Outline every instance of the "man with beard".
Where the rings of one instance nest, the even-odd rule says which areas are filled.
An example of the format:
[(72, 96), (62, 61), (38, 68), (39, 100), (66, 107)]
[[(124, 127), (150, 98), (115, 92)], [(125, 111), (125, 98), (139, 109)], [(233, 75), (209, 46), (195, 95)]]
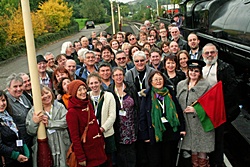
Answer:
[(235, 77), (235, 74), (233, 66), (219, 59), (218, 58), (218, 51), (215, 45), (214, 45), (210, 43), (204, 46), (202, 52), (202, 56), (206, 64), (206, 65), (203, 69), (203, 77), (209, 82), (211, 86), (215, 85), (217, 82), (222, 81), (223, 86), (224, 102), (226, 111), (227, 121), (227, 122), (221, 125), (215, 129), (215, 148), (214, 152), (211, 153), (209, 159), (211, 166), (212, 167), (220, 167), (224, 166), (223, 162), (224, 162), (223, 158), (224, 146), (224, 133), (225, 125), (230, 125), (231, 122), (237, 117), (240, 112), (240, 111), (237, 98), (237, 87), (238, 83)]
[(200, 40), (199, 40), (197, 35), (194, 33), (190, 33), (187, 39), (188, 39), (188, 44), (190, 48), (189, 54), (191, 59), (203, 60), (201, 59), (203, 59), (202, 56), (202, 52), (203, 51), (199, 50), (199, 46)]

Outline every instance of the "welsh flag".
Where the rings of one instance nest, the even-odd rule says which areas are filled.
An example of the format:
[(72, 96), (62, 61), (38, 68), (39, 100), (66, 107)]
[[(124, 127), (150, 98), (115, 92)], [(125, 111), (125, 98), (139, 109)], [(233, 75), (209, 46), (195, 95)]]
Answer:
[(206, 132), (210, 131), (219, 126), (225, 122), (226, 122), (226, 116), (224, 103), (224, 99), (222, 87), (222, 82), (220, 81), (215, 85), (203, 95), (194, 103), (193, 102), (193, 107), (194, 107), (200, 120), (204, 130)]

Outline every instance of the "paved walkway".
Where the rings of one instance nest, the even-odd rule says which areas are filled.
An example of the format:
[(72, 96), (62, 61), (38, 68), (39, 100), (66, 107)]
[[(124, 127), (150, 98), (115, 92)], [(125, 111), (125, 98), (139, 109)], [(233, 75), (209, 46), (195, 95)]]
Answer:
[[(6, 87), (6, 78), (12, 73), (18, 73), (23, 72), (28, 73), (29, 71), (28, 66), (27, 55), (24, 55), (8, 61), (6, 61), (0, 65), (0, 89), (5, 89)], [(62, 43), (66, 41), (70, 41), (72, 42), (79, 39), (80, 36), (84, 35), (88, 37), (90, 37), (91, 32), (94, 31), (97, 33), (107, 28), (107, 26), (106, 24), (102, 24), (100, 25), (96, 25), (96, 28), (94, 29), (82, 29), (80, 32), (70, 36), (66, 37), (47, 45), (42, 47), (42, 48), (37, 49), (37, 54), (44, 54), (47, 52), (52, 52), (55, 56), (59, 54), (60, 52)]]

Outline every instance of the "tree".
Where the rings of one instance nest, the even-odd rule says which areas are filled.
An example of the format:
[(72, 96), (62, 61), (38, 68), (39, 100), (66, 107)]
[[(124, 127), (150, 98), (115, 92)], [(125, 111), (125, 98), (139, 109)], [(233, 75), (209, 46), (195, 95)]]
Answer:
[(62, 0), (48, 0), (49, 1), (45, 2), (44, 3), (39, 5), (40, 10), (36, 11), (39, 13), (37, 14), (40, 14), (45, 18), (46, 28), (49, 32), (57, 32), (69, 26), (70, 22), (71, 22), (72, 12), (72, 8), (67, 7), (68, 3), (66, 3)]
[(5, 16), (3, 15), (11, 16), (14, 10), (18, 8), (18, 6), (20, 3), (18, 1), (14, 0), (1, 0), (0, 3), (0, 16)]
[[(25, 38), (23, 21), (22, 12), (20, 5), (17, 10), (15, 10), (12, 16), (13, 17), (8, 18), (7, 22), (8, 26), (5, 27), (5, 30), (7, 34), (7, 42), (11, 44), (15, 44), (17, 43), (24, 42)], [(34, 36), (35, 38), (44, 33), (48, 31), (45, 30), (45, 24), (44, 17), (36, 13), (32, 12), (31, 14), (33, 30), (34, 32)]]
[(82, 15), (90, 20), (92, 20), (96, 22), (103, 22), (105, 13), (104, 7), (102, 3), (101, 4), (101, 0), (83, 0), (82, 3), (82, 9), (81, 11)]

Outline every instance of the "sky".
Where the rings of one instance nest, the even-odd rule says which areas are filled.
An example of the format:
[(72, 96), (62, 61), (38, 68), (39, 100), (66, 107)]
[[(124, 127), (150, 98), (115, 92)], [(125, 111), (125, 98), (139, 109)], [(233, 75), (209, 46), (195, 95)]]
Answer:
[(136, 1), (134, 0), (117, 0), (117, 1), (125, 3), (132, 1)]

